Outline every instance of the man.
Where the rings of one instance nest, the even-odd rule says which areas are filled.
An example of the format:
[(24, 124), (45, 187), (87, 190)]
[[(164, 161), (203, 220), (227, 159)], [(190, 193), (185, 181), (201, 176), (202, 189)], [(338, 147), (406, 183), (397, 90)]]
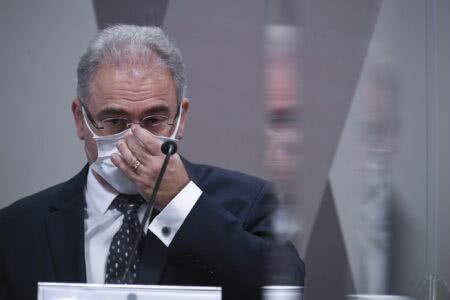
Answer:
[[(132, 245), (138, 234), (145, 209), (144, 200), (149, 200), (164, 157), (160, 149), (164, 140), (178, 140), (183, 138), (190, 101), (184, 97), (185, 79), (181, 55), (159, 28), (120, 25), (105, 29), (93, 40), (79, 62), (77, 97), (71, 104), (78, 136), (84, 143), (89, 164), (77, 175), (68, 181), (23, 199), (0, 211), (0, 299), (36, 299), (37, 282), (64, 282), (211, 285), (240, 290), (265, 284), (276, 283), (302, 285), (304, 273), (303, 264), (291, 244), (281, 245), (275, 244), (270, 224), (270, 213), (275, 201), (266, 182), (246, 175), (213, 167), (194, 164), (177, 155), (172, 155), (155, 202), (156, 214), (145, 227), (145, 232), (129, 270), (125, 275), (126, 264), (133, 251)], [(284, 256), (292, 260), (292, 269), (287, 276), (263, 276), (265, 258), (275, 246), (281, 249)]]

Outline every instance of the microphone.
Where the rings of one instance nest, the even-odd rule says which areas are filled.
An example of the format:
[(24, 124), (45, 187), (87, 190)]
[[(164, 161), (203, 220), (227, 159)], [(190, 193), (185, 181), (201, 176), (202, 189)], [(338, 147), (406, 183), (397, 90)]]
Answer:
[(172, 155), (176, 153), (177, 151), (177, 144), (172, 140), (167, 140), (162, 144), (161, 149), (161, 151), (166, 155)]
[(140, 242), (145, 229), (145, 227), (153, 211), (157, 193), (159, 191), (160, 185), (166, 170), (169, 161), (171, 156), (177, 152), (177, 143), (173, 140), (166, 140), (161, 146), (161, 150), (165, 157), (164, 161), (154, 186), (150, 200), (146, 208), (145, 214), (143, 219), (141, 223), (141, 227), (136, 238), (123, 275), (122, 276), (121, 283), (125, 282), (126, 277), (129, 272), (129, 270), (135, 259), (137, 254), (137, 249)]

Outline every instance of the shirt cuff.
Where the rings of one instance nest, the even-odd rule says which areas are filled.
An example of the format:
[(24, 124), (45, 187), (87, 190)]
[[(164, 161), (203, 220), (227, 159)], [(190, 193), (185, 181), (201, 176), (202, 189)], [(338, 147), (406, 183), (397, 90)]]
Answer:
[(168, 247), (191, 210), (202, 194), (202, 190), (192, 181), (190, 181), (169, 203), (153, 220), (147, 228), (151, 231)]

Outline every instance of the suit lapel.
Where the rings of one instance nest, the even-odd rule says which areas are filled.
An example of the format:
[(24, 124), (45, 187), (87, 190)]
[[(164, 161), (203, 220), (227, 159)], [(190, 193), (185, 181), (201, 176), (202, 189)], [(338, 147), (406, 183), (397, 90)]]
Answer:
[(84, 253), (84, 189), (86, 182), (88, 167), (87, 165), (82, 171), (63, 186), (58, 198), (53, 200), (49, 214), (47, 218), (47, 230), (50, 253), (54, 263), (55, 275), (56, 282), (86, 282), (85, 258)]

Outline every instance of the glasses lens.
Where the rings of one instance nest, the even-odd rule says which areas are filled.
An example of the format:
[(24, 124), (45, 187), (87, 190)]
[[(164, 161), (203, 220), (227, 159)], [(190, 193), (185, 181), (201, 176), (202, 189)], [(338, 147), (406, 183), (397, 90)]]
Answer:
[(106, 135), (110, 135), (119, 133), (127, 129), (129, 123), (127, 119), (121, 118), (109, 118), (111, 119), (106, 119), (102, 121), (104, 129), (104, 132)]
[(168, 117), (164, 115), (151, 115), (153, 116), (148, 116), (143, 119), (142, 122), (142, 126), (147, 130), (152, 133), (156, 135), (167, 135), (169, 126), (168, 123)]

